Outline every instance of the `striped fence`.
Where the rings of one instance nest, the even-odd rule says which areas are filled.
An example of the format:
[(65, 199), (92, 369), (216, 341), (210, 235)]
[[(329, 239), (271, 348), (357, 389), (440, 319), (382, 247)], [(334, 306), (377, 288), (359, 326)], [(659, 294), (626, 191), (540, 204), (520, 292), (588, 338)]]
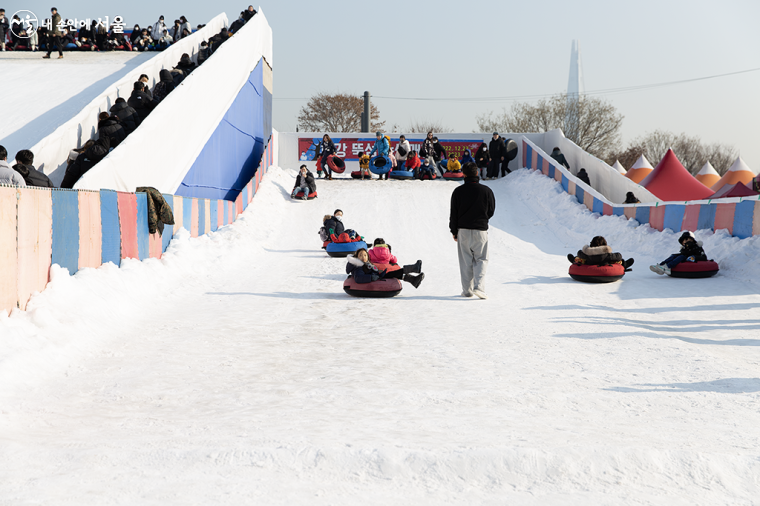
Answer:
[(760, 196), (681, 202), (661, 202), (630, 204), (617, 204), (609, 202), (605, 197), (570, 173), (564, 166), (558, 165), (552, 158), (530, 141), (523, 137), (523, 166), (538, 171), (560, 183), (565, 191), (574, 197), (591, 211), (603, 215), (613, 215), (624, 216), (661, 231), (669, 229), (675, 232), (690, 230), (714, 230), (726, 229), (730, 235), (740, 238), (745, 238), (760, 234)]
[(25, 309), (30, 297), (36, 292), (42, 292), (49, 280), (50, 267), (54, 264), (67, 268), (71, 275), (86, 267), (96, 268), (108, 261), (120, 266), (122, 259), (131, 258), (139, 259), (160, 258), (175, 234), (183, 227), (195, 237), (209, 233), (234, 222), (252, 200), (272, 159), (273, 143), (269, 142), (263, 154), (260, 167), (235, 202), (186, 197), (164, 194), (165, 201), (172, 207), (176, 225), (164, 227), (163, 235), (149, 233), (147, 194), (117, 192), (109, 190), (96, 191), (15, 187), (0, 185), (0, 310)]

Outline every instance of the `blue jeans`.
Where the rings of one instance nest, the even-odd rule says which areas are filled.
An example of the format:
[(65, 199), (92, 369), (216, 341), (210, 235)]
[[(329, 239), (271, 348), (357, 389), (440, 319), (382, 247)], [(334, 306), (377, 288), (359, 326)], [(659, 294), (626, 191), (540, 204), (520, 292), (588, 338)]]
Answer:
[(671, 269), (680, 263), (686, 260), (687, 256), (680, 254), (671, 254), (667, 259), (660, 263), (660, 265), (664, 264)]
[(329, 165), (327, 165), (327, 156), (323, 155), (318, 163), (318, 164), (321, 168), (321, 169), (325, 171), (327, 175), (331, 177), (331, 173), (332, 173), (329, 167)]

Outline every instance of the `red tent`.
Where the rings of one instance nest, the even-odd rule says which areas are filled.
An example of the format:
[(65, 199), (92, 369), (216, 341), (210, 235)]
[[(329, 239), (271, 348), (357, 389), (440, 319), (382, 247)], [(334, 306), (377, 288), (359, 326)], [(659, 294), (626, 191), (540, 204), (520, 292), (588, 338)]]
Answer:
[(711, 196), (711, 199), (735, 197), (756, 196), (759, 194), (742, 183), (737, 183), (730, 185), (725, 185)]
[(664, 201), (683, 201), (708, 199), (714, 192), (698, 181), (685, 169), (670, 148), (657, 166), (640, 184), (660, 199)]

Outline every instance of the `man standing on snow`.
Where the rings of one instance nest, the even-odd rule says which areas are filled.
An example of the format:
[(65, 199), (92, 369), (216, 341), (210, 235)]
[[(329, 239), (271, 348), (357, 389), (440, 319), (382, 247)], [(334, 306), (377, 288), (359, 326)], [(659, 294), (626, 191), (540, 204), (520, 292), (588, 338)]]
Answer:
[(479, 183), (478, 169), (475, 163), (469, 162), (464, 164), (462, 170), (465, 176), (464, 184), (459, 186), (453, 191), (451, 199), (450, 222), (450, 230), (457, 244), (462, 290), (462, 296), (467, 297), (476, 296), (483, 300), (487, 298), (484, 288), (484, 279), (488, 261), (488, 221), (494, 214), (496, 204), (494, 194), (490, 188)]

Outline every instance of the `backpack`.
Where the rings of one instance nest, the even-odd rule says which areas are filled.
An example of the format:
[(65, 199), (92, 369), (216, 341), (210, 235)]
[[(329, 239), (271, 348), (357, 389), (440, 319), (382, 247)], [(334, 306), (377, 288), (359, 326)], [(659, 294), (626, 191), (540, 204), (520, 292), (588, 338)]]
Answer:
[(325, 227), (323, 225), (318, 232), (321, 240), (324, 242), (330, 240), (330, 237)]

